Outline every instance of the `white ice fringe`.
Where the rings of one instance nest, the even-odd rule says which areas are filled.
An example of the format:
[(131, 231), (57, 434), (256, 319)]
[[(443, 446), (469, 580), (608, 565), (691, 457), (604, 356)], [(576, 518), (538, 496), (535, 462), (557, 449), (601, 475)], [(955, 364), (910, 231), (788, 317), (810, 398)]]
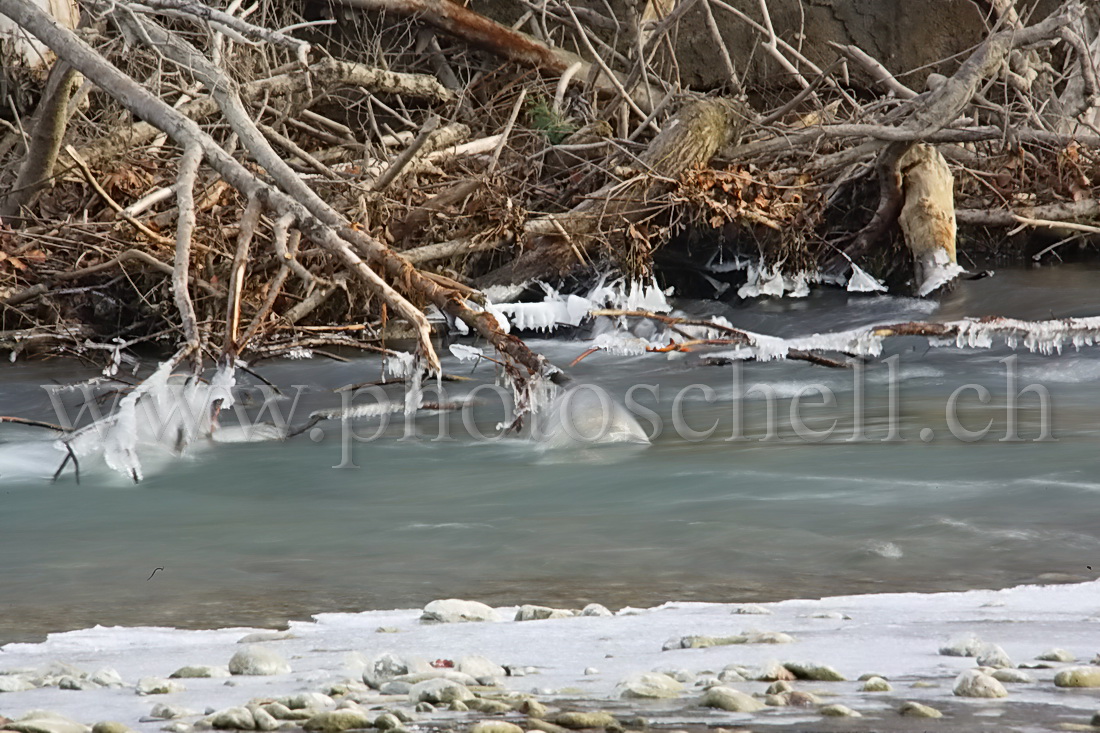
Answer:
[(629, 283), (620, 279), (608, 283), (602, 278), (587, 295), (563, 294), (547, 285), (540, 283), (545, 292), (543, 300), (535, 303), (506, 303), (486, 305), (486, 311), (492, 313), (505, 326), (509, 322), (518, 329), (550, 332), (564, 326), (578, 326), (595, 310), (606, 308), (629, 310), (644, 310), (663, 313), (672, 310), (667, 298), (672, 292), (672, 288), (662, 292), (654, 278), (647, 282), (634, 281)]
[(852, 272), (846, 288), (849, 292), (886, 292), (888, 289), (884, 284), (853, 263), (852, 262), (851, 267)]
[(227, 408), (233, 405), (234, 367), (221, 366), (208, 384), (191, 378), (182, 384), (169, 384), (175, 362), (165, 361), (151, 375), (120, 400), (114, 412), (58, 441), (56, 446), (61, 450), (71, 449), (78, 458), (101, 453), (107, 466), (137, 481), (144, 477), (139, 452), (143, 447), (182, 450), (199, 438), (210, 437), (215, 426), (211, 414), (213, 406), (218, 403)]
[[(927, 336), (930, 346), (965, 348), (991, 348), (997, 338), (1013, 350), (1021, 346), (1031, 352), (1047, 355), (1061, 352), (1067, 345), (1078, 349), (1100, 343), (1100, 317), (1039, 321), (1026, 321), (1003, 318), (984, 320), (966, 319), (938, 324), (947, 332), (942, 336)], [(898, 335), (886, 325), (875, 325), (831, 333), (820, 333), (790, 338), (780, 338), (739, 329), (749, 341), (721, 351), (708, 352), (709, 356), (738, 360), (749, 359), (768, 361), (786, 358), (789, 351), (836, 352), (860, 356), (880, 356), (885, 337)], [(639, 338), (624, 330), (600, 334), (593, 342), (593, 346), (614, 354), (627, 355), (644, 353), (648, 348), (662, 346), (669, 337), (680, 338), (673, 331), (665, 331), (662, 336), (650, 341)], [(730, 333), (701, 326), (680, 325), (679, 329), (699, 338), (730, 338)], [(711, 321), (715, 325), (729, 325), (725, 318), (716, 318)]]
[(769, 266), (760, 261), (757, 265), (748, 264), (747, 269), (747, 282), (738, 289), (738, 296), (744, 299), (764, 296), (777, 297), (806, 297), (809, 293), (809, 284), (825, 283), (843, 285), (847, 282), (844, 279), (818, 271), (805, 271), (786, 276), (782, 271), (782, 263)]

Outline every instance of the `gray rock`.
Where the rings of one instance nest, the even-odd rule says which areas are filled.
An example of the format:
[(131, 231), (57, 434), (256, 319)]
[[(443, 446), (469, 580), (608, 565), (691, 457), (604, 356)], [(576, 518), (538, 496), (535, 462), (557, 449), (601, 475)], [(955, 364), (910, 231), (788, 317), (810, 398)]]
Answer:
[(940, 718), (943, 716), (942, 712), (932, 707), (913, 701), (908, 701), (903, 703), (899, 710), (900, 715), (907, 717), (928, 718)]
[(483, 713), (483, 714), (496, 715), (507, 713), (512, 711), (512, 706), (500, 700), (487, 699), (476, 697), (465, 702), (468, 709)]
[(12, 674), (0, 674), (0, 693), (15, 692), (20, 692), (34, 689), (37, 687), (22, 675)]
[(258, 705), (250, 704), (248, 708), (252, 714), (255, 721), (256, 729), (262, 731), (273, 731), (280, 727), (280, 721)]
[(402, 723), (410, 723), (415, 721), (415, 717), (407, 711), (400, 708), (394, 708), (389, 712)]
[(815, 694), (803, 691), (793, 690), (785, 694), (788, 705), (798, 707), (812, 707), (820, 705), (821, 701)]
[(818, 612), (811, 614), (810, 618), (818, 619), (841, 620), (851, 620), (851, 617), (840, 612), (832, 611), (827, 611), (823, 612)]
[(434, 600), (424, 608), (421, 617), (421, 621), (443, 623), (469, 622), (499, 621), (500, 617), (497, 611), (483, 603), (458, 599)]
[(1012, 668), (1015, 666), (1004, 649), (998, 645), (990, 643), (982, 646), (979, 651), (977, 661), (977, 665), (985, 667), (990, 667), (996, 669)]
[(784, 662), (783, 666), (793, 674), (797, 679), (820, 681), (845, 681), (846, 678), (829, 665), (801, 662)]
[(765, 705), (746, 693), (726, 687), (719, 686), (708, 689), (700, 701), (701, 706), (721, 709), (726, 711), (751, 713), (763, 709)]
[(771, 615), (772, 611), (762, 606), (753, 604), (738, 606), (732, 613), (743, 615)]
[(493, 678), (506, 676), (506, 670), (501, 666), (480, 655), (471, 655), (461, 658), (456, 664), (455, 669), (459, 672), (469, 675), (474, 678)]
[(252, 713), (247, 707), (231, 707), (213, 713), (206, 721), (211, 727), (217, 729), (244, 730), (254, 730), (256, 726)]
[(1060, 648), (1053, 648), (1034, 657), (1040, 661), (1046, 661), (1066, 663), (1071, 663), (1076, 661), (1076, 657), (1067, 650)]
[(1003, 683), (1029, 683), (1034, 681), (1032, 677), (1024, 672), (1016, 669), (998, 669), (990, 674), (995, 679)]
[(983, 643), (975, 634), (965, 634), (963, 635), (954, 637), (939, 649), (939, 654), (944, 656), (973, 657), (977, 655), (982, 647)]
[(619, 728), (618, 722), (614, 716), (607, 712), (600, 711), (598, 712), (566, 712), (560, 713), (554, 718), (554, 722), (559, 726), (570, 729)]
[(583, 608), (581, 612), (581, 616), (598, 617), (610, 617), (614, 615), (609, 609), (602, 605), (597, 603), (590, 603)]
[(431, 703), (425, 702), (420, 703), (416, 704), (414, 710), (418, 713), (429, 713), (433, 712), (435, 708)]
[(963, 672), (956, 678), (953, 691), (956, 696), (982, 698), (1000, 698), (1007, 697), (1007, 692), (1000, 681), (976, 669), (971, 669)]
[(1090, 724), (1096, 727), (1100, 727), (1100, 711), (1099, 711), (1093, 715)]
[(719, 683), (740, 682), (747, 681), (751, 676), (750, 672), (741, 665), (731, 665), (726, 667), (719, 673), (718, 677)]
[(155, 677), (147, 677), (139, 680), (136, 686), (135, 690), (138, 695), (146, 695), (169, 694), (183, 691), (186, 688), (182, 684), (165, 678)]
[(531, 605), (523, 605), (518, 609), (514, 619), (516, 621), (524, 621), (571, 618), (578, 614), (571, 610), (550, 608), (550, 607)]
[(408, 694), (409, 701), (413, 703), (427, 702), (435, 704), (446, 704), (458, 701), (466, 701), (474, 697), (466, 686), (453, 680), (439, 678), (417, 683), (410, 690)]
[(198, 712), (182, 706), (161, 703), (154, 705), (150, 713), (150, 717), (157, 719), (168, 720), (198, 715)]
[(305, 722), (303, 728), (308, 731), (317, 731), (321, 733), (339, 733), (346, 730), (371, 727), (372, 722), (370, 718), (364, 711), (356, 709), (342, 709), (338, 710), (320, 712)]
[(330, 696), (317, 692), (305, 692), (283, 698), (279, 701), (290, 709), (296, 710), (331, 707), (335, 705), (335, 701)]
[(364, 683), (376, 689), (380, 689), (385, 682), (409, 673), (408, 663), (403, 659), (392, 653), (386, 652), (371, 659), (364, 668), (362, 678)]
[(281, 702), (276, 701), (263, 705), (262, 709), (277, 720), (306, 720), (313, 716), (316, 711), (311, 709), (303, 709), (293, 710)]
[(264, 647), (253, 645), (239, 651), (230, 659), (228, 666), (230, 673), (234, 675), (261, 676), (268, 676), (291, 673), (291, 666), (283, 657), (274, 651)]
[(746, 643), (753, 644), (781, 644), (792, 643), (795, 641), (794, 637), (782, 632), (777, 632), (771, 631), (769, 632), (755, 632), (747, 633)]
[(480, 721), (474, 725), (469, 729), (469, 733), (524, 733), (524, 729), (515, 724), (503, 721)]
[(1085, 688), (1100, 687), (1100, 667), (1078, 666), (1059, 671), (1054, 678), (1054, 684), (1059, 687), (1078, 688)]
[(796, 675), (788, 668), (776, 660), (772, 660), (765, 663), (758, 668), (751, 671), (749, 676), (754, 680), (771, 682), (781, 680), (791, 681), (797, 679)]
[(375, 728), (385, 731), (402, 727), (402, 722), (396, 715), (387, 712), (380, 715), (374, 720), (373, 724)]
[(85, 690), (97, 689), (100, 686), (88, 679), (74, 677), (66, 675), (60, 678), (58, 682), (59, 689), (80, 691)]
[(621, 697), (626, 698), (658, 699), (679, 697), (684, 688), (682, 683), (665, 674), (653, 673), (642, 673), (624, 679), (618, 686), (621, 691)]
[(526, 698), (520, 705), (518, 710), (532, 718), (541, 719), (545, 719), (548, 714), (547, 708), (540, 702), (533, 698)]
[(865, 681), (861, 689), (863, 692), (889, 692), (893, 689), (889, 682), (882, 678), (877, 676), (869, 678)]
[(378, 689), (381, 694), (390, 695), (407, 695), (413, 686), (411, 683), (397, 680), (392, 680), (382, 684)]
[(860, 713), (844, 705), (838, 704), (830, 704), (820, 708), (819, 713), (824, 716), (831, 717), (863, 717)]
[(173, 679), (192, 678), (225, 678), (230, 676), (229, 668), (218, 666), (183, 666), (172, 673), (168, 676)]
[(428, 671), (411, 673), (394, 679), (394, 681), (415, 684), (429, 680), (436, 679), (445, 679), (457, 682), (467, 686), (476, 686), (478, 683), (477, 679), (467, 674), (458, 671), (452, 668), (443, 668), (439, 669), (431, 669)]
[(682, 637), (677, 644), (665, 644), (665, 650), (678, 648), (693, 649), (709, 648), (718, 646), (735, 645), (748, 643), (748, 637), (744, 635), (739, 635), (722, 637), (704, 636), (694, 635)]
[(161, 727), (160, 730), (169, 733), (192, 733), (195, 729), (193, 725), (183, 722), (174, 722)]
[(101, 687), (112, 688), (120, 688), (126, 686), (120, 675), (116, 670), (110, 667), (102, 667), (87, 677), (90, 681)]
[(776, 681), (769, 686), (766, 691), (767, 694), (776, 695), (792, 691), (793, 688), (788, 681)]
[(115, 721), (101, 721), (96, 723), (92, 727), (92, 733), (136, 733), (133, 729), (123, 723)]

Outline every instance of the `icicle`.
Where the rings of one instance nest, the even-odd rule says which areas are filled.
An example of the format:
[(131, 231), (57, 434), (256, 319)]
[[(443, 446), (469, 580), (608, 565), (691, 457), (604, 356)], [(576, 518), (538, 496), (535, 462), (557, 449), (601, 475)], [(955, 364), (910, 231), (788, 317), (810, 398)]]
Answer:
[(461, 361), (475, 361), (485, 356), (481, 348), (460, 344), (453, 344), (449, 346), (450, 352)]
[(852, 273), (847, 285), (848, 292), (886, 292), (888, 289), (882, 282), (875, 278), (853, 263), (851, 265)]

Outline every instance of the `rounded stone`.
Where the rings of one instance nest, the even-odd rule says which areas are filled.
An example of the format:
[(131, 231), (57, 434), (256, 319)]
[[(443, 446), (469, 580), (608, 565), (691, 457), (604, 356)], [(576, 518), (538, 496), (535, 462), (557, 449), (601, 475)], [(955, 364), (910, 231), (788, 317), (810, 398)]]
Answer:
[(908, 701), (903, 704), (899, 710), (900, 715), (908, 717), (927, 718), (940, 718), (943, 716), (942, 712), (932, 707), (916, 702)]
[(351, 708), (328, 711), (323, 711), (313, 716), (303, 724), (303, 728), (308, 731), (318, 731), (318, 733), (339, 733), (346, 730), (371, 727), (372, 723), (370, 718), (364, 711)]
[(757, 712), (766, 706), (758, 700), (743, 692), (726, 687), (711, 687), (704, 695), (700, 702), (702, 706), (734, 712)]
[(975, 669), (965, 671), (956, 678), (953, 691), (956, 696), (980, 698), (1000, 698), (1007, 697), (1008, 693), (1000, 682), (991, 676)]
[(470, 733), (524, 733), (523, 728), (515, 724), (504, 721), (481, 721), (470, 727)]
[(824, 716), (831, 717), (862, 717), (861, 713), (841, 704), (832, 704), (820, 708), (819, 713)]
[(1076, 688), (1083, 688), (1100, 687), (1100, 667), (1091, 667), (1079, 666), (1061, 670), (1054, 676), (1054, 684), (1059, 687)]
[(683, 683), (667, 675), (659, 673), (641, 673), (627, 678), (618, 684), (621, 691), (621, 698), (657, 699), (678, 697), (684, 689)]
[(230, 659), (228, 667), (231, 674), (235, 675), (256, 676), (267, 676), (291, 673), (291, 668), (288, 662), (279, 654), (265, 647), (253, 645), (239, 651)]
[(439, 678), (424, 681), (413, 685), (408, 694), (409, 701), (413, 703), (427, 702), (435, 704), (449, 704), (457, 701), (463, 702), (474, 697), (467, 687), (461, 683), (446, 679)]
[(869, 678), (865, 681), (861, 689), (865, 692), (887, 692), (892, 691), (892, 686), (884, 679), (878, 676)]
[(496, 610), (483, 603), (458, 599), (444, 599), (433, 601), (426, 605), (422, 612), (421, 621), (440, 623), (499, 621), (500, 617)]
[(618, 727), (618, 723), (615, 717), (609, 713), (600, 711), (601, 712), (567, 712), (559, 713), (553, 721), (559, 726), (571, 729), (584, 729)]
[(255, 720), (251, 711), (244, 707), (231, 707), (214, 713), (207, 720), (210, 726), (217, 729), (240, 730), (255, 730)]

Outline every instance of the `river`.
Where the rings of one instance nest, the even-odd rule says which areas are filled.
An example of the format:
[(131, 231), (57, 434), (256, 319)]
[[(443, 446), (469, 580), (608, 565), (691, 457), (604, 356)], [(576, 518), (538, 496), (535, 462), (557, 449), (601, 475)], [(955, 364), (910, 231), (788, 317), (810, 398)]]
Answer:
[[(84, 460), (79, 486), (71, 470), (49, 482), (62, 457), (43, 430), (0, 425), (0, 643), (98, 624), (155, 624), (187, 628), (279, 624), (318, 612), (403, 608), (454, 595), (502, 606), (515, 603), (649, 605), (670, 599), (742, 602), (867, 592), (957, 590), (1094, 579), (1100, 564), (1100, 486), (1095, 470), (1100, 422), (1100, 348), (1048, 356), (1000, 349), (932, 348), (921, 338), (896, 339), (861, 373), (791, 361), (712, 368), (660, 355), (620, 356), (595, 353), (570, 370), (578, 382), (599, 386), (620, 401), (635, 384), (654, 385), (633, 395), (657, 414), (663, 427), (649, 445), (548, 448), (524, 439), (474, 440), (457, 413), (444, 414), (450, 440), (439, 440), (439, 414), (422, 415), (410, 440), (399, 415), (377, 440), (343, 444), (338, 421), (284, 442), (214, 443), (151, 462), (140, 484)], [(806, 299), (730, 304), (705, 301), (677, 303), (690, 314), (723, 316), (739, 327), (785, 336), (914, 319), (933, 320), (989, 315), (1036, 319), (1100, 314), (1100, 270), (1083, 265), (1004, 271), (989, 279), (963, 283), (937, 303), (819, 289)], [(256, 372), (298, 398), (295, 423), (314, 408), (340, 405), (335, 387), (381, 378), (381, 359), (365, 356), (342, 362), (318, 358), (255, 364)], [(20, 360), (0, 368), (0, 414), (57, 420), (44, 386), (70, 383), (96, 374), (72, 362)], [(474, 381), (444, 384), (451, 399), (494, 379), (495, 365), (445, 360), (445, 369)], [(562, 367), (586, 350), (583, 340), (528, 341)], [(789, 418), (791, 400), (804, 389), (806, 429), (834, 431), (822, 440), (801, 438)], [(503, 414), (487, 395), (471, 423), (491, 436)], [(704, 439), (673, 425), (676, 396), (688, 431), (715, 430)], [(1015, 370), (1016, 392), (1036, 384), (1010, 408), (1008, 370)], [(774, 391), (775, 436), (767, 436), (769, 401), (764, 385)], [(356, 423), (359, 436), (374, 431), (378, 419)], [(835, 396), (835, 405), (822, 405), (821, 386)], [(1050, 393), (1045, 416), (1035, 391)], [(1052, 440), (1040, 440), (1045, 419)]]

